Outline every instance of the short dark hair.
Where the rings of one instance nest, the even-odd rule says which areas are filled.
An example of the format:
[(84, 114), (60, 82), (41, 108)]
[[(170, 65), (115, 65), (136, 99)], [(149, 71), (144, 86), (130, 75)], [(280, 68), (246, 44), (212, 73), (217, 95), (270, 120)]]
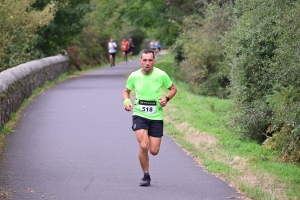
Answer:
[(143, 54), (147, 54), (152, 53), (153, 55), (154, 60), (155, 58), (155, 54), (153, 50), (149, 49), (144, 49), (141, 54), (141, 59)]

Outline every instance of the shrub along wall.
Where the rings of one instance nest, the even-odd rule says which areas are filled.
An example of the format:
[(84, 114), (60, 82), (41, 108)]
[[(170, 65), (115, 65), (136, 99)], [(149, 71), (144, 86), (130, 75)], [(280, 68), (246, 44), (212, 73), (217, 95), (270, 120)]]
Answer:
[(0, 129), (10, 119), (10, 115), (18, 110), (22, 104), (25, 99), (31, 95), (35, 88), (40, 87), (48, 80), (52, 80), (56, 78), (60, 75), (67, 72), (69, 68), (69, 57), (61, 55), (56, 56), (50, 57), (25, 63), (1, 72), (0, 75)]

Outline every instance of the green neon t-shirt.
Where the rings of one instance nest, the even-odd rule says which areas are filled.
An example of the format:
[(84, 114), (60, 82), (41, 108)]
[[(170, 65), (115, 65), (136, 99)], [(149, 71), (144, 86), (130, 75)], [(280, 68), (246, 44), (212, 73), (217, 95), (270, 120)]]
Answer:
[(132, 72), (127, 81), (126, 86), (129, 90), (135, 90), (136, 94), (136, 99), (134, 103), (133, 115), (137, 115), (146, 118), (154, 120), (163, 120), (163, 109), (159, 103), (159, 98), (161, 98), (162, 92), (163, 87), (168, 88), (172, 86), (172, 82), (168, 75), (163, 71), (159, 69), (154, 67), (153, 72), (148, 75), (144, 75), (140, 69), (136, 71)]

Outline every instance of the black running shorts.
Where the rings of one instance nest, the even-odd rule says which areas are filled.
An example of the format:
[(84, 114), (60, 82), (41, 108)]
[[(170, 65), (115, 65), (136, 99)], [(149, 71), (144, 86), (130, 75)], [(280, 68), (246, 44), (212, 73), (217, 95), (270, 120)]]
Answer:
[(134, 131), (142, 129), (148, 130), (148, 135), (154, 137), (162, 137), (163, 135), (163, 120), (152, 120), (138, 116), (133, 116), (133, 121), (132, 130)]
[(114, 58), (115, 58), (115, 54), (117, 53), (108, 53)]

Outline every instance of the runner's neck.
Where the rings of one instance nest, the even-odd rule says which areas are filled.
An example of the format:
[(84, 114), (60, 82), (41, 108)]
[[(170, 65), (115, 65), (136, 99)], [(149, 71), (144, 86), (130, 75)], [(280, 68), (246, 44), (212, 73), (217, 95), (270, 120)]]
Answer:
[(145, 69), (141, 69), (142, 74), (147, 75), (153, 74), (152, 73), (154, 69), (153, 67), (152, 70), (149, 72), (148, 73), (143, 70)]

